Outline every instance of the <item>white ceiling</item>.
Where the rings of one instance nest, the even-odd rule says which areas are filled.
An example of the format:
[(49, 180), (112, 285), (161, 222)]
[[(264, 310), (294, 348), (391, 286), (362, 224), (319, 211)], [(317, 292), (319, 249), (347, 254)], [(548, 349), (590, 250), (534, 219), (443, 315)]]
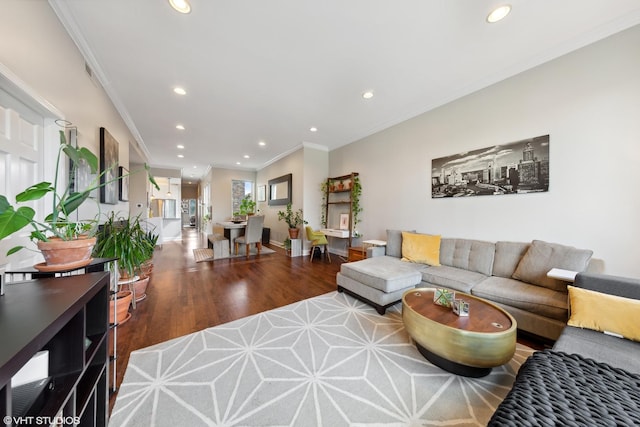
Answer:
[[(497, 25), (484, 22), (490, 10), (501, 2), (477, 0), (191, 0), (192, 12), (186, 16), (173, 11), (166, 0), (49, 0), (51, 4), (142, 147), (144, 159), (132, 152), (132, 160), (147, 160), (153, 166), (183, 169), (183, 177), (201, 176), (209, 166), (257, 170), (306, 143), (331, 150), (354, 141), (624, 29), (640, 23), (640, 0), (511, 0), (512, 13)], [(174, 85), (186, 88), (187, 96), (179, 96), (172, 92)], [(375, 97), (367, 101), (360, 96), (366, 90), (374, 91)], [(179, 123), (187, 128), (182, 132), (174, 127)], [(313, 125), (319, 129), (315, 133), (308, 131)], [(187, 148), (180, 150), (175, 145), (182, 144)]]

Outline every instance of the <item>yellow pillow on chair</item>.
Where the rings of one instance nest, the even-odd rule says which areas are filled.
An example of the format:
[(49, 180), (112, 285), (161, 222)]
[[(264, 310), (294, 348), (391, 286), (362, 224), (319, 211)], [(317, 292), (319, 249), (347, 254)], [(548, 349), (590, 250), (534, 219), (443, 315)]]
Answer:
[(616, 296), (580, 288), (568, 286), (570, 314), (568, 325), (602, 332), (608, 331), (634, 341), (640, 341), (640, 325), (637, 320), (640, 313), (640, 300)]
[(432, 235), (406, 232), (402, 232), (402, 260), (409, 262), (427, 264), (433, 266), (440, 266), (439, 259), (439, 252), (441, 239), (441, 235)]

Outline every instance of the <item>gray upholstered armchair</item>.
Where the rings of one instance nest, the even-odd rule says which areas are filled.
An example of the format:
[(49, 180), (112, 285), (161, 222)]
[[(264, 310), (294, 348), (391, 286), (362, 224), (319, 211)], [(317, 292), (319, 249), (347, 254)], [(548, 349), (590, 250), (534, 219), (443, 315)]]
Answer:
[(255, 243), (256, 245), (258, 256), (260, 253), (264, 220), (264, 216), (260, 215), (254, 215), (252, 216), (248, 216), (247, 223), (244, 236), (242, 236), (235, 238), (235, 254), (238, 255), (239, 244), (246, 244), (246, 256), (248, 257), (251, 244)]

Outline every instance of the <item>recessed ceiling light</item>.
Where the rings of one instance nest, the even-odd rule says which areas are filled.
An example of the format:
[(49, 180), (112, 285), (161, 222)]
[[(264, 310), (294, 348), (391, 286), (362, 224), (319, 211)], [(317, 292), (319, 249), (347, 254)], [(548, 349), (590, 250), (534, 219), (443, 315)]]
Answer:
[(362, 96), (365, 99), (371, 99), (374, 95), (375, 94), (371, 91), (367, 91), (363, 93)]
[(176, 87), (172, 90), (177, 94), (182, 95), (186, 95), (186, 90), (180, 87)]
[(198, 166), (194, 165), (193, 168), (196, 169), (197, 167)]
[(180, 154), (178, 154), (177, 157), (180, 158), (184, 158), (184, 155)]
[(245, 155), (243, 156), (245, 159), (249, 159), (251, 157), (249, 155)]
[(240, 162), (236, 162), (236, 165), (240, 165), (242, 163)]
[(185, 148), (184, 145), (180, 144), (178, 144), (177, 147), (179, 149), (183, 149)]
[(190, 13), (191, 9), (191, 7), (188, 1), (189, 0), (169, 0), (169, 2), (172, 8), (181, 13), (185, 14)]
[(486, 19), (488, 23), (494, 23), (499, 21), (506, 17), (510, 12), (511, 10), (511, 5), (506, 4), (508, 5), (503, 5), (496, 8), (488, 15)]
[(185, 127), (183, 125), (179, 124), (177, 126), (176, 124), (176, 129), (181, 130), (185, 130)]
[(315, 127), (311, 127), (309, 130), (312, 132), (317, 132), (318, 129)]
[(258, 145), (259, 144), (261, 146), (265, 146), (266, 144), (267, 143), (263, 141), (259, 141)]

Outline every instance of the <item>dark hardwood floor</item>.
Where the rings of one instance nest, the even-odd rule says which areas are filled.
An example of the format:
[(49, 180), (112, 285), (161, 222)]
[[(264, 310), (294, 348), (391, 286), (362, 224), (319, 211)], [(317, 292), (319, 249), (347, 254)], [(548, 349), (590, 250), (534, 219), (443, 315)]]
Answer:
[[(257, 257), (219, 260), (209, 262), (195, 263), (192, 249), (206, 247), (206, 238), (194, 229), (184, 229), (182, 242), (166, 243), (154, 253), (154, 270), (146, 292), (147, 298), (139, 302), (130, 319), (118, 328), (117, 359), (117, 386), (122, 383), (130, 352), (210, 327), (336, 290), (336, 275), (342, 262), (338, 256), (331, 256), (332, 263), (316, 259), (311, 263), (307, 257), (289, 258), (281, 248), (272, 247), (277, 253)], [(519, 337), (518, 341), (531, 347), (541, 348), (546, 344), (536, 341), (535, 337)], [(112, 394), (110, 401), (110, 411), (113, 407), (117, 394)]]
[[(287, 257), (283, 249), (272, 247), (277, 253), (248, 258), (228, 259), (196, 263), (192, 249), (207, 247), (206, 238), (194, 229), (183, 229), (183, 241), (166, 243), (155, 251), (153, 272), (146, 292), (147, 298), (138, 303), (129, 320), (118, 328), (117, 357), (117, 385), (121, 385), (130, 352), (210, 327), (336, 290), (335, 277), (341, 263), (339, 256), (331, 256), (331, 262), (316, 259), (311, 263), (308, 257)], [(112, 394), (110, 401), (110, 410), (114, 406), (116, 394)]]

